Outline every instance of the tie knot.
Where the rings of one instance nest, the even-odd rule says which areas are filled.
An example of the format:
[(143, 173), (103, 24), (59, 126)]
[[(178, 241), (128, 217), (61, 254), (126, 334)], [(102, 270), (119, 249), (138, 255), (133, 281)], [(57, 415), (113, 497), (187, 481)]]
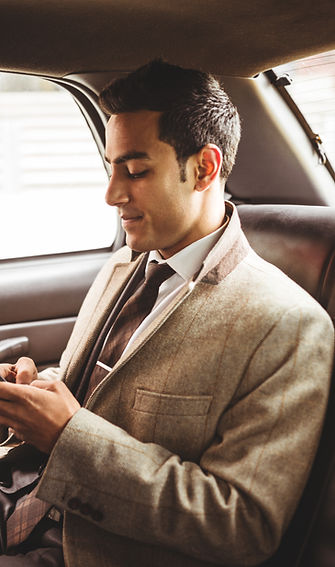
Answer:
[(146, 285), (151, 285), (159, 287), (161, 283), (173, 275), (176, 272), (166, 263), (158, 263), (155, 261), (151, 261), (148, 265), (145, 279)]

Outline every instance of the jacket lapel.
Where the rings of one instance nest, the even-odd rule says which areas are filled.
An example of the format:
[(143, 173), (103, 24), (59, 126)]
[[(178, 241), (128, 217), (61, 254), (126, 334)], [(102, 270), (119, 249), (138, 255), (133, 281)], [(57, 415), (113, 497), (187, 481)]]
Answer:
[[(113, 308), (114, 308), (124, 289), (143, 259), (143, 254), (136, 261), (116, 264), (113, 269), (104, 291), (99, 298), (94, 309), (90, 314), (90, 320), (86, 322), (90, 330), (89, 338), (86, 333), (80, 333), (78, 343), (72, 346), (73, 350), (73, 355), (70, 360), (64, 375), (65, 380), (70, 388), (76, 382), (79, 374), (81, 374), (84, 366), (91, 351), (98, 338), (100, 332)], [(113, 285), (109, 284), (113, 279)], [(69, 382), (67, 379), (68, 375), (70, 378)]]

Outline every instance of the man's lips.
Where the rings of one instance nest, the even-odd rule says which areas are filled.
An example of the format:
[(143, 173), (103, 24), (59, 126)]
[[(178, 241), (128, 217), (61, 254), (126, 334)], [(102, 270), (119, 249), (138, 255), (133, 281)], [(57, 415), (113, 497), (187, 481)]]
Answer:
[(126, 227), (131, 225), (139, 221), (143, 218), (141, 215), (122, 215), (121, 218), (123, 226), (124, 227)]

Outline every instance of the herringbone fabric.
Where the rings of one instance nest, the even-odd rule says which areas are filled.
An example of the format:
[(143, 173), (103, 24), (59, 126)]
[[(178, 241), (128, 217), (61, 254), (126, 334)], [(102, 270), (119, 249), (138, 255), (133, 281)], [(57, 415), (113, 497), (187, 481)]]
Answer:
[(31, 493), (25, 496), (18, 502), (14, 511), (7, 521), (7, 549), (14, 547), (25, 541), (29, 536), (33, 530), (51, 507), (52, 505), (37, 498), (36, 494), (38, 486), (36, 486)]
[(144, 281), (137, 290), (132, 297), (130, 297), (121, 310), (112, 327), (101, 353), (97, 364), (91, 375), (84, 403), (86, 402), (92, 392), (104, 377), (109, 372), (98, 364), (100, 362), (112, 368), (120, 357), (134, 332), (152, 309), (156, 301), (160, 285), (175, 273), (173, 269), (166, 263), (159, 264), (153, 260), (148, 266), (146, 277)]

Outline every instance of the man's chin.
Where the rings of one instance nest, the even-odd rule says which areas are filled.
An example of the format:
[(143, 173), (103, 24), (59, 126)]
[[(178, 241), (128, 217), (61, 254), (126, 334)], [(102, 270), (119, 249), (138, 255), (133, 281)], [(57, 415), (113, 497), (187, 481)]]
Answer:
[(134, 252), (141, 253), (148, 252), (157, 248), (153, 245), (150, 245), (150, 243), (140, 242), (137, 240), (130, 237), (126, 236), (126, 242), (127, 246), (133, 250)]

